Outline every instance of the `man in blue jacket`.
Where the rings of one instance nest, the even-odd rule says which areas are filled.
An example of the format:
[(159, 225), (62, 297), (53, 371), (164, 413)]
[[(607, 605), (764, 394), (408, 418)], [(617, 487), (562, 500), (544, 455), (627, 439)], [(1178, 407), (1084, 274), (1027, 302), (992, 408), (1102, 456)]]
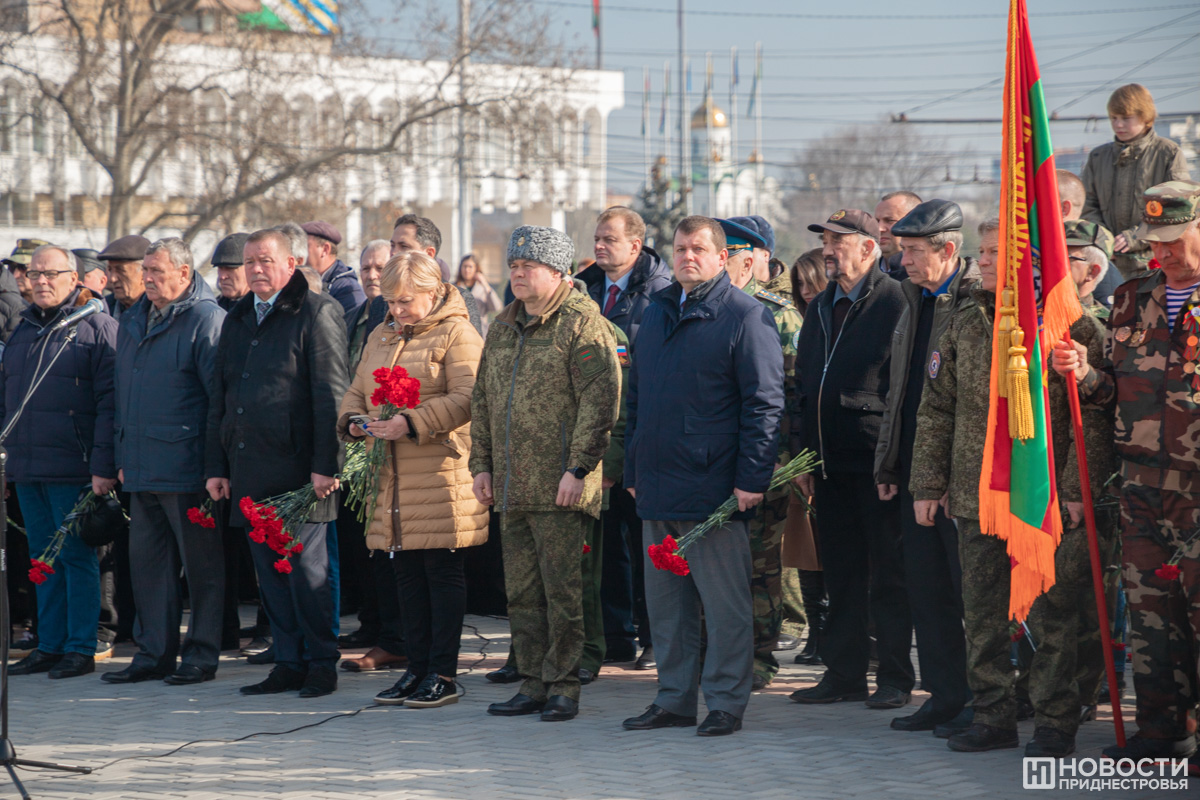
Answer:
[[(187, 685), (213, 679), (218, 663), (224, 595), (224, 551), (221, 533), (189, 521), (188, 510), (206, 501), (204, 459), (205, 433), (217, 344), (225, 314), (207, 283), (195, 275), (191, 250), (180, 238), (166, 238), (149, 245), (143, 263), (144, 295), (120, 317), (117, 347), (116, 460), (122, 484), (130, 494), (130, 572), (137, 615), (133, 635), (140, 649), (126, 669), (103, 674), (102, 681), (119, 684), (165, 679), (168, 684)], [(178, 634), (182, 613), (181, 565), (188, 584), (191, 611), (187, 633), (181, 648)]]
[[(690, 574), (683, 576), (658, 570), (646, 561), (646, 593), (658, 664), (659, 693), (643, 715), (624, 721), (626, 730), (695, 726), (698, 690), (703, 690), (709, 713), (697, 735), (728, 735), (738, 730), (752, 689), (753, 625), (750, 588), (751, 558), (746, 520), (768, 489), (774, 467), (784, 403), (783, 357), (772, 315), (755, 299), (732, 286), (723, 268), (727, 255), (725, 234), (719, 224), (708, 217), (690, 216), (681, 221), (674, 234), (674, 272), (677, 283), (655, 294), (642, 322), (629, 388), (625, 486), (636, 499), (647, 545), (660, 544), (669, 535), (677, 540), (713, 513), (733, 493), (739, 510), (728, 524), (699, 541), (687, 552)], [(705, 615), (707, 649), (701, 674), (701, 605)]]

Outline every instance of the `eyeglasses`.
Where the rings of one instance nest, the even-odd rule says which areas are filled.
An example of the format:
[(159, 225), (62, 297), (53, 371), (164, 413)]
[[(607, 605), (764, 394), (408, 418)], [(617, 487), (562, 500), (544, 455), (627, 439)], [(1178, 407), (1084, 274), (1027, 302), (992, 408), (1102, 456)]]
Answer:
[(40, 270), (36, 271), (26, 271), (26, 277), (32, 282), (44, 277), (51, 281), (55, 280), (59, 275), (66, 274), (74, 274), (74, 270)]

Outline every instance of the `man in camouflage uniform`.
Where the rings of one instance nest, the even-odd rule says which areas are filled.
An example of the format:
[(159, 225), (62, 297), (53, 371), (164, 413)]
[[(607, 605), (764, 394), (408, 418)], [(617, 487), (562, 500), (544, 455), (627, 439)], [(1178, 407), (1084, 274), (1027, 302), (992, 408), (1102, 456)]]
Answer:
[(476, 498), (501, 512), (502, 544), (510, 622), (519, 671), (524, 680), (520, 692), (508, 702), (490, 705), (489, 714), (511, 716), (541, 712), (543, 721), (571, 720), (577, 713), (583, 632), (580, 559), (587, 534), (601, 510), (601, 474), (596, 468), (604, 457), (619, 410), (620, 372), (613, 335), (593, 302), (562, 279), (570, 270), (574, 250), (569, 238), (554, 229), (523, 226), (514, 231), (508, 249), (511, 284), (517, 300), (500, 313), (489, 331), (472, 400), (472, 451), (470, 460)]
[[(787, 486), (766, 493), (764, 500), (748, 523), (752, 560), (751, 586), (754, 620), (754, 690), (765, 688), (778, 672), (780, 665), (774, 654), (781, 632), (783, 619), (781, 547), (791, 492)], [(793, 406), (796, 347), (802, 320), (790, 299), (761, 287), (754, 275), (755, 249), (767, 249), (767, 243), (748, 217), (718, 220), (725, 234), (729, 256), (724, 266), (732, 284), (760, 302), (771, 314), (778, 331), (784, 358), (785, 402), (789, 408)], [(786, 416), (781, 428), (778, 464), (784, 465), (790, 461), (788, 423)]]
[(902, 240), (901, 263), (908, 277), (900, 284), (906, 303), (891, 341), (891, 372), (887, 402), (875, 454), (875, 480), (882, 501), (900, 495), (901, 527), (905, 581), (917, 643), (922, 686), (932, 696), (915, 714), (891, 719), (891, 728), (904, 731), (929, 731), (958, 717), (971, 698), (967, 683), (965, 642), (962, 629), (962, 578), (958, 555), (958, 530), (939, 508), (932, 526), (917, 525), (908, 488), (908, 474), (916, 432), (916, 416), (927, 375), (937, 372), (930, 357), (956, 311), (973, 303), (969, 291), (980, 275), (973, 259), (961, 257), (963, 214), (957, 203), (936, 199), (919, 203), (889, 228), (891, 233)]
[(1116, 452), (1120, 460), (1123, 575), (1129, 605), (1138, 731), (1123, 748), (1111, 746), (1103, 754), (1114, 759), (1180, 758), (1196, 752), (1195, 736), (1187, 730), (1188, 716), (1197, 703), (1196, 644), (1200, 631), (1200, 450), (1200, 220), (1200, 182), (1170, 181), (1145, 191), (1139, 241), (1149, 241), (1161, 268), (1123, 284), (1116, 292), (1105, 343), (1106, 359), (1098, 369), (1081, 363), (1078, 348), (1056, 345), (1052, 366), (1062, 375), (1074, 371), (1081, 397), (1092, 405), (1116, 408)]
[[(931, 526), (940, 502), (959, 526), (968, 675), (975, 711), (970, 728), (949, 736), (949, 748), (970, 753), (1018, 746), (1015, 672), (1010, 659), (1011, 640), (1008, 610), (1011, 566), (1005, 541), (980, 531), (978, 493), (988, 417), (995, 295), (998, 222), (981, 225), (980, 285), (971, 291), (975, 303), (957, 312), (933, 353), (919, 409), (910, 483), (917, 523)], [(1036, 713), (1035, 734), (1026, 749), (1026, 756), (1062, 756), (1073, 752), (1080, 705), (1075, 670), (1080, 615), (1091, 598), (1084, 602), (1081, 578), (1088, 570), (1087, 544), (1083, 530), (1065, 533), (1054, 563), (1060, 582), (1038, 601), (1028, 621), (1038, 646), (1031, 667), (1032, 698)], [(1069, 463), (1071, 422), (1061, 386), (1052, 389), (1050, 412), (1057, 471), (1063, 478), (1062, 497), (1078, 499), (1078, 479), (1063, 473)], [(1071, 335), (1094, 364), (1102, 361), (1102, 336), (1097, 320), (1086, 314), (1072, 325)], [(1093, 419), (1084, 421), (1093, 441), (1102, 440), (1104, 428)]]

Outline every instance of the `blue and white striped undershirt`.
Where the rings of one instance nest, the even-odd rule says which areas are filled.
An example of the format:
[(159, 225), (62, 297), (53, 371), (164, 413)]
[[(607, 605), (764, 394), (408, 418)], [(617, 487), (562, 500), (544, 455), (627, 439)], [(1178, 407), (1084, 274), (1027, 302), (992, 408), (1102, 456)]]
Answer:
[(1180, 309), (1200, 285), (1200, 281), (1187, 288), (1181, 289), (1173, 289), (1166, 286), (1166, 307), (1168, 319), (1172, 328), (1176, 324)]

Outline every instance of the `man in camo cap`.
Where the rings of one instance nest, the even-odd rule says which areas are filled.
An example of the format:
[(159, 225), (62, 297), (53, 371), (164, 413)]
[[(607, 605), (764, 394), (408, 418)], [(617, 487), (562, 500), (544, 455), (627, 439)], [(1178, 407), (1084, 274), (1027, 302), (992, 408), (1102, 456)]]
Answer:
[(1116, 293), (1106, 336), (1106, 364), (1092, 370), (1075, 349), (1060, 342), (1054, 349), (1053, 368), (1063, 376), (1074, 372), (1084, 402), (1116, 408), (1116, 450), (1122, 484), (1120, 496), (1125, 586), (1129, 602), (1138, 732), (1123, 749), (1114, 745), (1103, 752), (1113, 759), (1179, 758), (1194, 755), (1197, 741), (1186, 725), (1198, 695), (1194, 644), (1200, 629), (1200, 399), (1200, 182), (1170, 181), (1144, 192), (1138, 239), (1149, 242), (1159, 268), (1122, 285)]
[(1064, 222), (1070, 271), (1079, 294), (1080, 302), (1086, 310), (1101, 319), (1107, 319), (1109, 310), (1094, 297), (1095, 291), (1104, 276), (1113, 253), (1114, 236), (1105, 228), (1091, 221), (1078, 219)]

